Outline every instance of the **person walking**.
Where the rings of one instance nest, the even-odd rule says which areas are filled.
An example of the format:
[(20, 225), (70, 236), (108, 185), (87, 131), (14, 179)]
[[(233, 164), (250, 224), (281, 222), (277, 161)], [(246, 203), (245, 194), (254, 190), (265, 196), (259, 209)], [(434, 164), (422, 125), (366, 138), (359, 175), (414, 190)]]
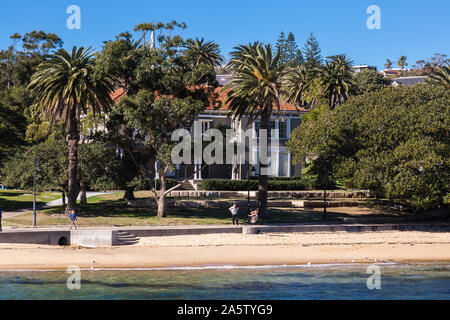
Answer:
[(259, 210), (257, 207), (257, 209), (253, 211), (248, 215), (249, 219), (249, 223), (254, 224), (256, 223), (258, 219), (258, 214)]
[(236, 221), (236, 225), (239, 225), (238, 218), (238, 212), (239, 208), (237, 206), (236, 202), (233, 202), (233, 204), (229, 209), (230, 213), (231, 211), (233, 225), (234, 225)]
[(75, 227), (75, 230), (77, 230), (77, 226), (75, 222), (77, 219), (75, 212), (75, 210), (73, 209), (69, 211), (69, 218), (71, 219), (72, 223), (69, 228), (70, 231), (73, 228), (71, 227)]

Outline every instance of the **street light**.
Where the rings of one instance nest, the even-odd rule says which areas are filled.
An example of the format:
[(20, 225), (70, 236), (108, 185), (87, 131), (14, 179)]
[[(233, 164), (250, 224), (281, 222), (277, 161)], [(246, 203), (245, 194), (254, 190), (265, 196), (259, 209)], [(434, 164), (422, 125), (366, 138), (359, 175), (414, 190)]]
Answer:
[(247, 184), (248, 194), (247, 211), (247, 215), (250, 214), (250, 187), (249, 180), (250, 176), (253, 176), (256, 171), (253, 165), (248, 164), (247, 177)]
[(324, 199), (323, 219), (325, 221), (327, 218), (327, 199), (326, 195), (327, 189), (328, 179), (328, 175), (330, 175), (331, 174), (330, 161), (328, 158), (324, 158), (324, 166), (323, 171), (324, 169), (323, 179)]
[(34, 167), (33, 187), (33, 227), (36, 227), (36, 176), (37, 172), (41, 170), (40, 165), (39, 157), (37, 156), (35, 160)]

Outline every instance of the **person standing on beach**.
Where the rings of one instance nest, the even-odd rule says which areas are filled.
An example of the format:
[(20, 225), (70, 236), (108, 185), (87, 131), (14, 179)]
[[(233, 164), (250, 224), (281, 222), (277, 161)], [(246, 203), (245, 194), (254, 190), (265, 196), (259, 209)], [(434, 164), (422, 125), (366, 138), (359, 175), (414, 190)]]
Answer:
[(71, 219), (72, 223), (69, 228), (70, 231), (73, 228), (71, 227), (75, 227), (75, 230), (77, 230), (77, 226), (75, 222), (77, 219), (75, 212), (75, 210), (73, 209), (69, 211), (69, 218)]
[(236, 202), (233, 202), (233, 204), (229, 209), (230, 213), (231, 211), (233, 226), (235, 223), (236, 220), (236, 225), (239, 225), (238, 220), (238, 212), (239, 208), (237, 206)]

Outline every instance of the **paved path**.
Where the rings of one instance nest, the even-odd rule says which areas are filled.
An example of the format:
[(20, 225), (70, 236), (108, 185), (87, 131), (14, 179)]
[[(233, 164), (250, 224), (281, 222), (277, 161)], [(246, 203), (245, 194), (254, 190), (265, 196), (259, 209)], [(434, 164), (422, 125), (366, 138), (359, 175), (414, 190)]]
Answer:
[[(28, 213), (32, 211), (32, 207), (31, 208), (22, 209), (11, 211), (4, 211), (2, 215), (3, 219), (5, 219), (22, 215)], [(40, 210), (48, 208), (62, 205), (62, 199), (60, 198), (55, 200), (48, 202), (44, 204), (37, 204), (37, 210)], [(87, 198), (99, 195), (110, 193), (113, 193), (111, 192), (95, 192), (87, 191), (86, 194)], [(78, 200), (80, 200), (80, 194), (77, 199)], [(68, 201), (66, 196), (66, 203)]]

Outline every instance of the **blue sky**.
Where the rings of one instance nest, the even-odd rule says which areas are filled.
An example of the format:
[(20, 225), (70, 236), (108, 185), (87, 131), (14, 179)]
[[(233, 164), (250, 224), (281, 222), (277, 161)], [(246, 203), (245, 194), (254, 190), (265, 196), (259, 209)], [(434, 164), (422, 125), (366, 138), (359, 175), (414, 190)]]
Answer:
[[(74, 45), (92, 46), (100, 50), (103, 41), (113, 39), (119, 33), (127, 30), (131, 31), (136, 24), (143, 22), (160, 21), (167, 22), (173, 20), (186, 22), (188, 28), (180, 34), (186, 37), (202, 37), (218, 42), (225, 57), (235, 45), (261, 40), (267, 43), (275, 43), (281, 31), (293, 33), (301, 49), (309, 33), (313, 32), (319, 41), (324, 57), (333, 54), (345, 53), (351, 57), (355, 64), (370, 64), (382, 69), (386, 58), (396, 61), (400, 55), (406, 55), (410, 66), (420, 59), (427, 59), (435, 53), (447, 53), (450, 57), (450, 21), (447, 16), (450, 11), (450, 0), (431, 0), (427, 1), (409, 0), (281, 0), (274, 1), (254, 0), (175, 0), (171, 1), (137, 0), (122, 1), (108, 0), (0, 0), (0, 48), (5, 48), (11, 43), (9, 36), (15, 32), (23, 34), (32, 30), (42, 30), (56, 33), (63, 39), (65, 48), (70, 48)], [(67, 15), (66, 8), (73, 4), (81, 8), (81, 30), (69, 30), (66, 26)], [(369, 5), (378, 5), (381, 10), (381, 30), (369, 30), (366, 26), (366, 21), (369, 15), (365, 11)]]

